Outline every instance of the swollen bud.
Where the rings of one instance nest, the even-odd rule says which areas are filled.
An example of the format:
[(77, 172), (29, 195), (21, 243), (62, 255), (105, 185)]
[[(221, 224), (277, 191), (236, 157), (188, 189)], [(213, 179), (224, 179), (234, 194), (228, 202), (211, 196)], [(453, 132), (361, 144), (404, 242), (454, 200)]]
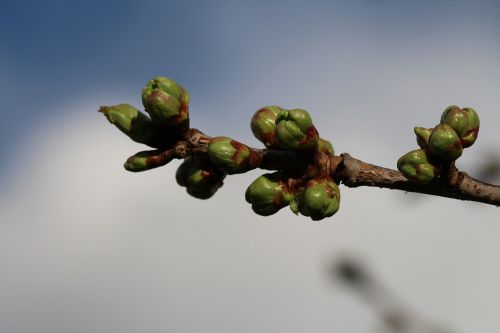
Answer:
[(425, 150), (421, 149), (411, 151), (404, 155), (398, 160), (397, 165), (398, 170), (408, 179), (417, 183), (426, 184), (432, 181), (436, 178), (439, 173), (439, 168), (435, 166), (430, 163)]
[(132, 172), (137, 172), (144, 171), (163, 166), (170, 162), (173, 158), (173, 154), (168, 154), (168, 151), (162, 151), (157, 150), (153, 151), (143, 151), (136, 154), (128, 158), (124, 165), (125, 169)]
[(189, 96), (188, 91), (171, 79), (163, 77), (156, 77), (149, 81), (146, 86), (142, 91), (142, 98), (143, 104), (146, 110), (150, 115), (156, 126), (163, 127), (169, 127), (188, 126), (188, 112)]
[(300, 212), (302, 215), (311, 217), (312, 220), (317, 221), (332, 216), (338, 211), (340, 203), (340, 191), (336, 183), (329, 177), (327, 178), (313, 179), (308, 182), (303, 190), (303, 192), (297, 195), (290, 205), (290, 207), (294, 213)]
[(285, 110), (279, 113), (276, 119), (276, 142), (281, 148), (293, 150), (310, 150), (316, 148), (318, 144), (319, 135), (312, 122), (312, 119), (307, 111), (300, 109), (294, 109), (292, 110)]
[(277, 116), (283, 109), (278, 106), (266, 106), (255, 112), (251, 120), (251, 128), (254, 135), (257, 139), (264, 143), (264, 145), (268, 148), (275, 146), (275, 132), (276, 126), (275, 121)]
[(457, 106), (451, 106), (445, 109), (441, 117), (441, 124), (447, 124), (453, 128), (461, 139), (462, 145), (465, 148), (470, 147), (474, 143), (477, 138), (480, 124), (478, 114), (471, 108), (460, 108)]
[(207, 151), (210, 161), (228, 174), (243, 173), (248, 171), (257, 167), (260, 161), (260, 157), (257, 152), (254, 151), (247, 146), (239, 142), (228, 137), (215, 137), (210, 140)]
[(247, 189), (245, 194), (245, 198), (248, 203), (252, 204), (252, 210), (256, 213), (263, 216), (268, 216), (274, 214), (282, 208), (288, 205), (293, 198), (293, 194), (289, 192), (285, 183), (281, 178), (280, 173), (274, 173), (272, 174), (265, 174), (259, 177), (253, 182), (250, 185)]
[(462, 144), (464, 148), (467, 148), (473, 145), (476, 140), (477, 139), (480, 125), (480, 121), (478, 116), (475, 110), (471, 108), (463, 108), (463, 110), (467, 113), (469, 121), (468, 127), (466, 132), (461, 136)]
[(438, 158), (439, 159), (449, 161), (453, 161), (460, 157), (463, 151), (461, 141), (457, 133), (450, 125), (446, 124), (440, 124), (435, 127), (432, 132), (429, 138), (428, 149), (429, 154)]
[(319, 137), (317, 150), (328, 155), (334, 155), (335, 153), (333, 146), (330, 141), (320, 138)]
[(201, 163), (191, 156), (185, 158), (182, 164), (178, 168), (176, 174), (176, 180), (179, 185), (185, 187), (188, 193), (192, 196), (199, 199), (207, 199), (214, 195), (217, 190), (223, 185), (223, 180), (227, 174), (211, 166), (205, 161)]
[(109, 122), (113, 124), (121, 131), (128, 136), (134, 141), (145, 144), (152, 147), (157, 147), (161, 146), (161, 142), (159, 138), (159, 134), (155, 131), (154, 127), (150, 118), (129, 104), (119, 104), (112, 106), (101, 106), (98, 112), (102, 112), (105, 115)]
[(415, 127), (414, 130), (415, 135), (416, 133), (417, 139), (417, 143), (422, 149), (426, 149), (428, 145), (430, 135), (431, 135), (433, 129), (431, 128)]

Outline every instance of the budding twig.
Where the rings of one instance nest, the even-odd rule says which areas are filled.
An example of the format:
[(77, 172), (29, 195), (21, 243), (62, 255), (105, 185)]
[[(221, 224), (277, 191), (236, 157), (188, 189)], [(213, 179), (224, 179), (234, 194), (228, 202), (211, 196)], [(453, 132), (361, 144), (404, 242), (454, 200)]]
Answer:
[[(478, 202), (500, 206), (500, 186), (486, 183), (470, 177), (467, 173), (454, 169), (456, 173), (456, 181), (451, 182), (441, 179), (429, 184), (421, 184), (408, 180), (398, 171), (370, 164), (354, 158), (345, 153), (338, 156), (331, 156), (329, 161), (317, 161), (317, 163), (328, 163), (330, 166), (328, 171), (331, 177), (348, 187), (357, 187), (364, 186), (385, 188), (444, 197), (455, 199)], [(268, 149), (258, 149), (249, 147), (262, 156), (262, 160), (258, 168), (268, 170), (282, 170), (288, 172), (302, 172), (307, 168), (309, 161), (304, 155), (296, 151)], [(195, 129), (191, 129), (186, 150), (188, 156), (193, 152), (206, 152), (210, 137), (200, 134), (201, 132)], [(178, 158), (184, 158), (183, 154), (179, 154)]]
[(124, 166), (128, 171), (141, 172), (165, 165), (174, 158), (185, 159), (176, 172), (177, 183), (185, 188), (189, 194), (200, 199), (208, 199), (220, 188), (226, 175), (242, 173), (258, 168), (277, 172), (260, 176), (247, 188), (245, 199), (259, 215), (270, 215), (287, 206), (294, 212), (318, 220), (333, 216), (339, 210), (340, 196), (339, 183), (349, 187), (367, 186), (393, 189), (485, 203), (500, 206), (500, 187), (476, 180), (455, 168), (455, 160), (461, 156), (465, 148), (471, 147), (478, 137), (480, 121), (477, 112), (471, 108), (463, 108), (453, 105), (445, 109), (438, 125), (432, 128), (418, 127), (414, 129), (420, 149), (413, 150), (400, 157), (397, 163), (397, 171), (373, 165), (353, 158), (347, 153), (337, 156), (331, 143), (320, 136), (308, 112), (302, 109), (285, 109), (275, 105), (263, 107), (252, 115), (250, 126), (255, 137), (265, 145), (266, 149), (256, 149), (225, 136), (211, 137), (189, 126), (189, 92), (173, 80), (165, 77), (156, 77), (148, 82), (141, 95), (143, 104), (148, 116), (129, 104), (123, 104), (99, 108), (108, 120), (134, 141), (148, 145), (156, 150), (142, 151), (128, 158)]

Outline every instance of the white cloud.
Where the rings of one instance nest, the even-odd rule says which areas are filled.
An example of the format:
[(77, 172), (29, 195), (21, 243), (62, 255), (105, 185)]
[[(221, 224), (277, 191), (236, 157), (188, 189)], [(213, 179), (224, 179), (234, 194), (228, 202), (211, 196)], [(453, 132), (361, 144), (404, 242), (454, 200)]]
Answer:
[[(294, 332), (331, 330), (336, 331), (363, 332), (371, 330), (376, 320), (365, 306), (325, 278), (325, 264), (340, 253), (354, 251), (369, 260), (382, 279), (416, 309), (467, 331), (487, 331), (499, 323), (494, 309), (498, 308), (500, 267), (497, 263), (499, 225), (497, 208), (437, 198), (422, 200), (385, 190), (342, 188), (342, 207), (338, 215), (323, 223), (312, 223), (285, 210), (268, 220), (254, 215), (243, 199), (244, 188), (258, 173), (228, 177), (225, 186), (209, 201), (192, 200), (174, 181), (176, 164), (141, 174), (126, 173), (121, 166), (126, 157), (142, 149), (122, 135), (93, 110), (98, 103), (85, 103), (74, 110), (68, 109), (67, 118), (43, 128), (25, 156), (9, 191), (4, 193), (0, 207), (0, 262), (2, 269), (0, 280), (0, 330), (8, 332), (104, 332), (171, 331), (264, 332), (283, 331)], [(70, 114), (84, 114), (70, 120)]]

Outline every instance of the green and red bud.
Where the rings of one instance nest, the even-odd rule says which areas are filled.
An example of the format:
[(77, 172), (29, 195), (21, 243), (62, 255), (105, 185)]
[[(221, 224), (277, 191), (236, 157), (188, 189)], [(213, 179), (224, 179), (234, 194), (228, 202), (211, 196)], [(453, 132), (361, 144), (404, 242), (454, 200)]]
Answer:
[(398, 170), (408, 179), (417, 183), (426, 184), (431, 182), (438, 176), (439, 172), (439, 168), (430, 163), (426, 151), (422, 149), (411, 151), (404, 155), (398, 160), (397, 165)]
[(441, 117), (441, 124), (446, 124), (450, 126), (455, 130), (461, 141), (463, 148), (470, 147), (476, 140), (478, 135), (480, 122), (477, 113), (471, 108), (462, 108), (453, 105), (445, 109)]
[(415, 135), (416, 133), (417, 139), (417, 143), (422, 149), (426, 149), (428, 145), (430, 135), (431, 135), (433, 129), (431, 128), (415, 127), (414, 130)]
[(243, 173), (255, 168), (260, 164), (260, 157), (258, 153), (247, 146), (239, 142), (228, 137), (213, 137), (208, 144), (208, 148), (207, 153), (210, 161), (224, 171), (229, 174)]
[(293, 199), (294, 195), (290, 193), (286, 184), (279, 173), (274, 173), (272, 174), (265, 174), (259, 177), (249, 185), (246, 191), (245, 196), (246, 201), (252, 205), (252, 210), (256, 213), (263, 216), (270, 216), (289, 204), (289, 202)]
[(266, 106), (255, 112), (251, 120), (251, 128), (253, 133), (255, 137), (263, 143), (267, 148), (271, 148), (275, 146), (275, 141), (276, 117), (283, 109), (278, 106)]
[(308, 182), (302, 192), (294, 198), (290, 205), (291, 210), (296, 214), (300, 212), (302, 215), (311, 217), (312, 220), (317, 221), (332, 216), (338, 211), (340, 203), (340, 191), (337, 184), (330, 177), (324, 177), (326, 178), (313, 179)]
[(189, 100), (189, 96), (188, 91), (172, 80), (164, 77), (156, 77), (149, 81), (146, 86), (142, 91), (142, 98), (143, 104), (146, 110), (150, 115), (153, 121), (158, 127), (165, 128), (173, 127), (188, 126), (189, 114), (188, 110)]
[(335, 153), (333, 146), (330, 141), (320, 138), (319, 137), (317, 150), (328, 155), (334, 155)]
[(308, 112), (301, 109), (295, 109), (291, 110), (285, 110), (279, 113), (276, 119), (276, 141), (279, 147), (292, 150), (311, 150), (316, 148), (318, 144), (319, 136), (317, 131)]
[(164, 151), (157, 150), (153, 151), (143, 151), (136, 154), (128, 158), (124, 165), (125, 169), (132, 172), (139, 172), (144, 171), (163, 166), (170, 162), (173, 158), (174, 154), (169, 153), (169, 151)]
[(150, 118), (129, 104), (120, 104), (112, 106), (101, 106), (98, 112), (102, 112), (105, 115), (109, 122), (113, 124), (121, 131), (128, 136), (134, 141), (145, 144), (152, 147), (159, 147), (162, 145), (157, 131), (156, 131)]
[(195, 157), (190, 156), (185, 158), (182, 164), (178, 167), (176, 174), (176, 181), (181, 186), (186, 187), (187, 193), (196, 198), (201, 199), (207, 199), (213, 196), (219, 188), (223, 185), (223, 181), (226, 175), (225, 173), (212, 166), (205, 162), (200, 163)]
[(428, 150), (429, 154), (441, 160), (449, 161), (453, 161), (460, 157), (463, 151), (463, 147), (460, 138), (457, 133), (450, 125), (446, 124), (440, 124), (435, 127), (432, 132), (429, 138), (428, 146)]
[(480, 125), (480, 121), (478, 116), (475, 110), (471, 108), (463, 108), (463, 110), (467, 113), (469, 121), (468, 127), (467, 130), (461, 137), (462, 144), (464, 148), (467, 148), (473, 145), (476, 140), (478, 136)]

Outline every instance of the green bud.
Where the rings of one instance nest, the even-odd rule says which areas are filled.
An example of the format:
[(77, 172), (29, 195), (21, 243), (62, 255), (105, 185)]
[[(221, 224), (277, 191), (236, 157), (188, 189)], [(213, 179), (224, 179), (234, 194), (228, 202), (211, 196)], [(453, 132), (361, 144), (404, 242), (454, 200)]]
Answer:
[(430, 136), (432, 132), (432, 128), (414, 127), (414, 131), (417, 137), (417, 143), (422, 149), (426, 149), (428, 145), (429, 139)]
[(435, 127), (432, 132), (429, 138), (428, 150), (429, 154), (438, 158), (439, 159), (449, 161), (453, 161), (460, 157), (462, 153), (463, 149), (460, 139), (456, 132), (450, 125), (446, 124), (440, 124)]
[(179, 185), (185, 187), (188, 193), (192, 196), (199, 199), (207, 199), (213, 196), (218, 189), (223, 185), (223, 180), (227, 174), (211, 166), (206, 162), (201, 163), (191, 156), (185, 158), (182, 164), (178, 168), (176, 174), (176, 180)]
[(297, 214), (299, 211), (302, 215), (311, 217), (312, 220), (317, 221), (332, 216), (338, 211), (340, 203), (340, 191), (336, 183), (330, 178), (321, 178), (319, 179), (313, 179), (308, 182), (302, 193), (296, 196), (290, 206), (293, 212)]
[(256, 167), (260, 159), (257, 152), (253, 151), (247, 146), (228, 137), (215, 137), (210, 140), (207, 153), (211, 161), (220, 168), (229, 174), (243, 173)]
[(478, 116), (475, 110), (471, 108), (463, 108), (463, 110), (467, 113), (469, 121), (468, 127), (467, 130), (461, 137), (462, 144), (464, 148), (467, 148), (473, 145), (476, 140), (477, 139), (480, 125), (480, 121)]
[(451, 106), (445, 109), (441, 117), (441, 124), (447, 124), (451, 126), (456, 132), (460, 138), (464, 148), (470, 147), (474, 143), (477, 138), (479, 129), (479, 118), (476, 112), (471, 108), (466, 108), (462, 109), (457, 106)]
[(278, 106), (266, 106), (255, 112), (251, 120), (251, 128), (254, 135), (257, 139), (264, 143), (265, 146), (269, 148), (275, 146), (275, 130), (276, 126), (275, 121), (277, 116), (283, 109)]
[(319, 137), (318, 146), (318, 151), (330, 155), (334, 155), (335, 153), (333, 146), (330, 141), (320, 138)]
[(142, 91), (142, 98), (143, 104), (146, 110), (150, 115), (154, 123), (160, 127), (175, 127), (183, 125), (186, 126), (188, 122), (188, 112), (189, 96), (188, 91), (172, 80), (164, 77), (156, 77), (149, 81), (146, 86)]
[(293, 150), (308, 150), (316, 148), (318, 144), (319, 135), (312, 122), (312, 119), (307, 111), (300, 109), (294, 109), (292, 110), (285, 110), (279, 113), (276, 119), (276, 142), (281, 148)]
[(134, 141), (145, 144), (152, 147), (160, 147), (161, 145), (160, 135), (155, 129), (150, 118), (129, 104), (120, 104), (112, 106), (101, 106), (98, 112), (102, 112), (105, 115), (109, 122), (113, 124), (121, 131), (128, 136)]
[(282, 208), (288, 205), (293, 198), (293, 194), (289, 193), (286, 184), (279, 173), (275, 173), (271, 174), (265, 174), (259, 177), (253, 182), (250, 185), (247, 189), (245, 194), (245, 198), (248, 203), (252, 204), (252, 210), (256, 213), (263, 216), (268, 216), (274, 214)]
[(137, 172), (144, 171), (163, 166), (170, 162), (173, 158), (173, 154), (170, 154), (166, 151), (155, 150), (153, 151), (143, 151), (136, 154), (128, 158), (124, 165), (125, 169), (132, 172)]
[(430, 163), (427, 155), (425, 150), (419, 149), (407, 153), (400, 158), (397, 163), (397, 167), (400, 172), (408, 179), (415, 182), (419, 183), (426, 184), (434, 180), (438, 176), (439, 172), (439, 168), (435, 166)]

